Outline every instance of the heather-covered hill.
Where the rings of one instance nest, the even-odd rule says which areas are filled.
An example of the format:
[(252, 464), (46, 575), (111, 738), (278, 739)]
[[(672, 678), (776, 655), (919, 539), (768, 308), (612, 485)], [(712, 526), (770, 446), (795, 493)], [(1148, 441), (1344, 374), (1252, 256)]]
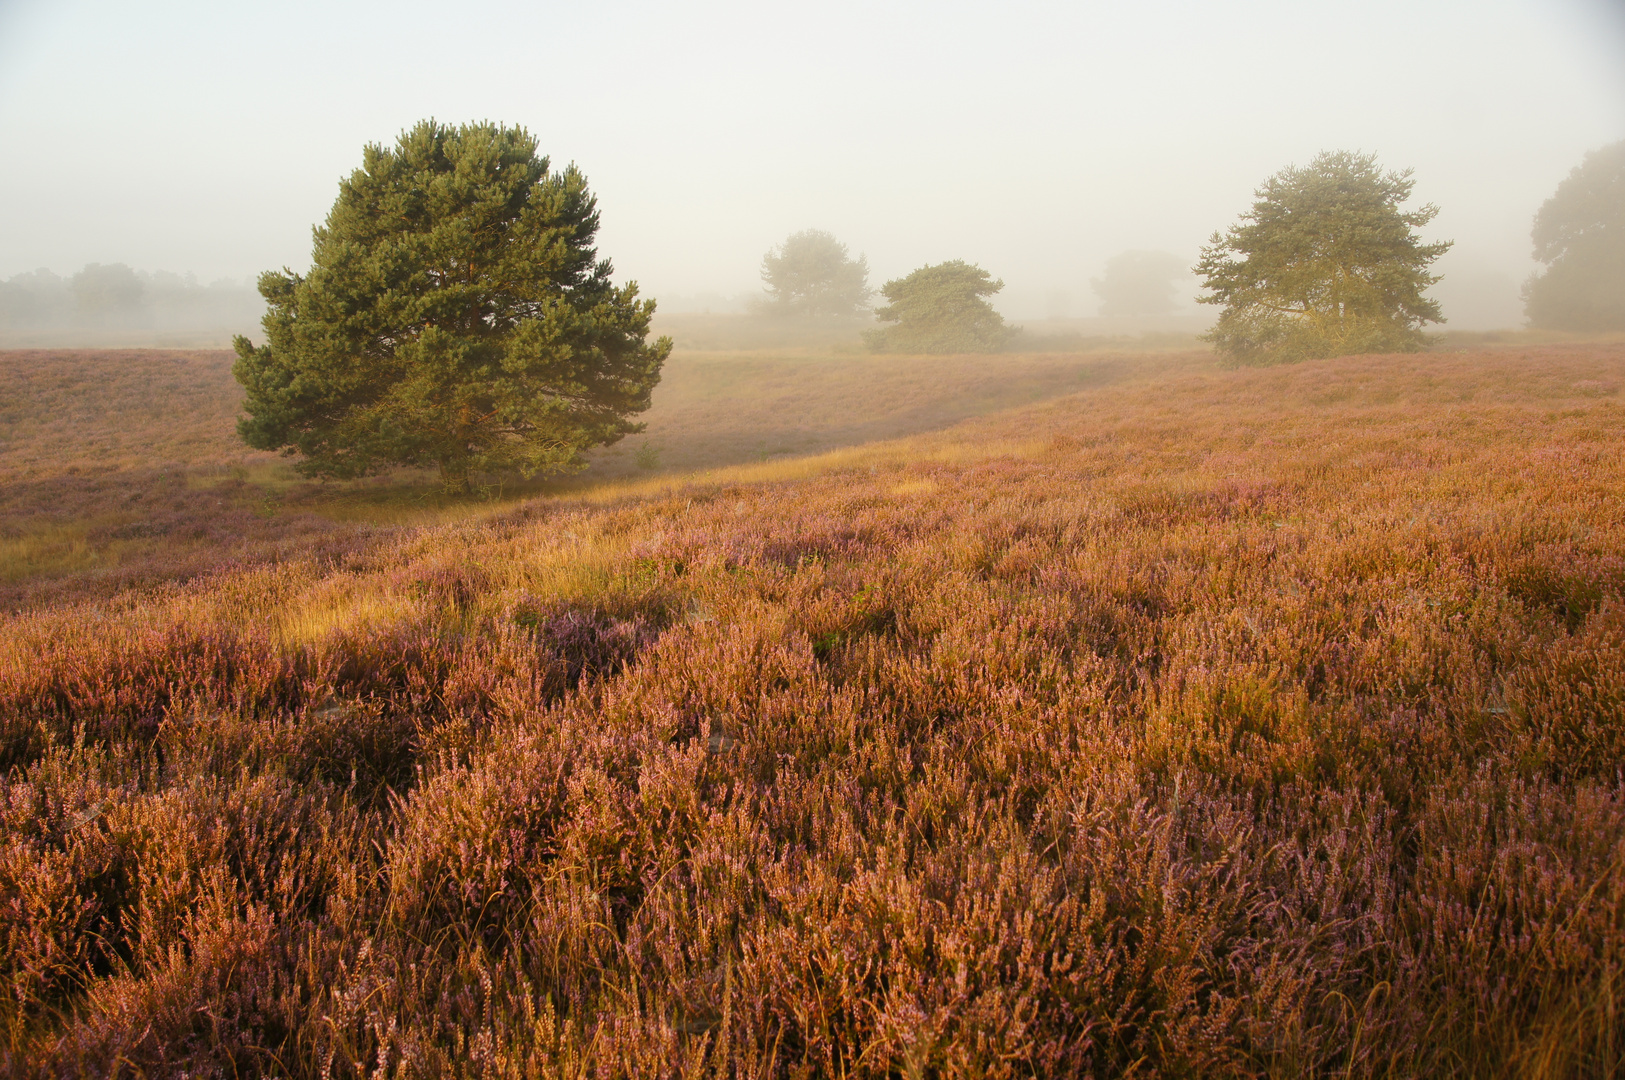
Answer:
[(433, 474), (403, 468), (362, 482), (325, 485), (303, 481), (282, 457), (246, 449), (234, 432), (243, 392), (231, 375), (232, 353), (203, 350), (0, 350), (0, 612), (100, 597), (192, 579), (222, 567), (264, 565), (300, 558), (337, 558), (385, 540), (404, 527), (465, 518), (535, 498), (601, 490), (605, 483), (799, 456), (942, 428), (960, 420), (1206, 359), (1197, 355), (1042, 355), (871, 358), (802, 351), (703, 353), (680, 351), (668, 363), (643, 434), (594, 452), (584, 473), (487, 487), (478, 507), (444, 496)]
[(1241, 373), (1175, 362), (1064, 398), (899, 441), (524, 504), (480, 518), (393, 531), (346, 553), (225, 571), (165, 590), (14, 614), (0, 626), (0, 925), (9, 1072), (24, 1074), (991, 1076), (1612, 1076), (1625, 1054), (1625, 494), (1625, 347), (1574, 347), (1344, 359)]

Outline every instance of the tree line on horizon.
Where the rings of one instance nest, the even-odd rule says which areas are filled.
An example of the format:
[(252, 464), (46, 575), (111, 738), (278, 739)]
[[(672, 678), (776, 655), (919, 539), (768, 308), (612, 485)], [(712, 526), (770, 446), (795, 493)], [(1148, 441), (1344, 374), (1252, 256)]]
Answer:
[[(582, 467), (582, 453), (644, 429), (632, 418), (646, 410), (673, 342), (649, 337), (655, 301), (640, 299), (637, 284), (614, 285), (612, 264), (594, 246), (600, 220), (595, 198), (575, 165), (554, 172), (526, 129), (487, 122), (452, 127), (429, 120), (402, 134), (394, 147), (369, 144), (316, 236), (311, 269), (266, 272), (258, 284), (268, 306), (261, 345), (237, 336), (234, 373), (247, 391), (239, 433), (250, 446), (293, 454), (305, 475), (347, 479), (397, 465), (438, 468), (448, 491), (466, 491), (480, 474), (560, 472)], [(1406, 210), (1414, 184), (1411, 171), (1384, 171), (1371, 153), (1328, 152), (1268, 177), (1235, 225), (1212, 236), (1194, 270), (1219, 318), (1206, 337), (1226, 364), (1276, 364), (1352, 353), (1410, 351), (1426, 344), (1423, 326), (1444, 321), (1437, 302), (1424, 295), (1449, 241), (1424, 242), (1417, 233), (1439, 213), (1432, 204)], [(1015, 334), (988, 301), (1004, 283), (963, 259), (929, 264), (879, 287), (886, 304), (872, 308), (867, 262), (826, 231), (810, 229), (792, 235), (763, 258), (764, 308), (814, 320), (873, 316), (879, 325), (864, 336), (876, 352), (998, 352)], [(1549, 267), (1526, 288), (1531, 312), (1585, 329), (1625, 328), (1625, 142), (1588, 156), (1541, 209), (1535, 226), (1536, 253)], [(1167, 275), (1173, 268), (1140, 254), (1110, 265), (1104, 282)]]
[(144, 329), (216, 329), (260, 317), (265, 304), (251, 284), (240, 280), (220, 279), (205, 284), (192, 274), (136, 270), (123, 263), (91, 263), (64, 277), (44, 267), (0, 281), (0, 330), (16, 332), (74, 329), (135, 330)]
[[(898, 324), (869, 331), (864, 338), (875, 352), (995, 352), (1020, 341), (1020, 328), (1007, 327), (987, 299), (1004, 286), (980, 267), (957, 259), (926, 265), (877, 289), (869, 286), (867, 256), (852, 257), (846, 245), (828, 230), (812, 228), (793, 233), (763, 256), (761, 270), (764, 292), (751, 307), (754, 314), (781, 321), (842, 326), (873, 320)], [(1177, 281), (1189, 272), (1182, 261), (1167, 252), (1131, 250), (1107, 259), (1104, 274), (1090, 283), (1101, 300), (1101, 314), (1110, 317), (1154, 317), (1172, 314), (1178, 307)], [(872, 302), (877, 293), (891, 303), (876, 309)]]
[[(1433, 204), (1406, 211), (1414, 183), (1412, 171), (1383, 171), (1372, 154), (1326, 152), (1304, 167), (1290, 167), (1268, 178), (1236, 225), (1211, 237), (1194, 269), (1205, 293), (1195, 300), (1222, 308), (1217, 324), (1205, 338), (1225, 360), (1240, 364), (1279, 363), (1353, 353), (1405, 351), (1423, 347), (1423, 326), (1446, 321), (1437, 302), (1424, 293), (1442, 278), (1428, 271), (1453, 242), (1423, 243), (1416, 233), (1439, 213)], [(1018, 339), (986, 301), (1004, 285), (978, 266), (957, 260), (925, 266), (880, 288), (890, 305), (872, 308), (866, 257), (850, 258), (846, 246), (827, 230), (809, 229), (792, 234), (763, 258), (761, 313), (785, 319), (892, 322), (863, 336), (879, 352), (996, 352)], [(1546, 266), (1523, 285), (1526, 314), (1534, 328), (1586, 332), (1625, 330), (1625, 145), (1623, 141), (1588, 155), (1537, 213), (1532, 232), (1535, 257)], [(1181, 261), (1166, 252), (1128, 251), (1108, 259), (1104, 276), (1091, 280), (1106, 316), (1148, 316), (1172, 311), (1177, 280), (1188, 271)]]
[[(475, 474), (514, 471), (526, 475), (577, 468), (581, 453), (642, 429), (630, 419), (647, 408), (670, 342), (647, 342), (654, 304), (611, 282), (612, 267), (593, 247), (599, 216), (583, 176), (572, 167), (555, 175), (524, 130), (489, 124), (453, 128), (428, 122), (403, 135), (395, 150), (370, 145), (364, 165), (344, 181), (307, 275), (276, 272), (260, 277), (267, 341), (256, 348), (239, 338), (236, 374), (248, 392), (241, 432), (251, 446), (292, 452), (309, 475), (351, 478), (397, 464), (438, 467), (450, 490), (465, 490)], [(1412, 173), (1383, 171), (1373, 155), (1332, 152), (1268, 177), (1236, 224), (1211, 238), (1194, 270), (1220, 317), (1206, 338), (1229, 364), (1281, 363), (1356, 352), (1407, 351), (1426, 344), (1423, 328), (1444, 318), (1425, 290), (1440, 279), (1429, 267), (1451, 244), (1419, 239), (1437, 207), (1405, 208), (1413, 187)], [(1004, 285), (982, 267), (958, 259), (927, 265), (872, 290), (866, 260), (823, 229), (797, 231), (763, 257), (761, 312), (788, 319), (877, 322), (863, 337), (874, 352), (996, 353), (1020, 341), (989, 301)], [(1535, 254), (1547, 267), (1524, 285), (1526, 307), (1535, 326), (1586, 331), (1625, 329), (1625, 141), (1587, 155), (1535, 216)], [(0, 328), (64, 325), (125, 328), (255, 314), (259, 302), (227, 281), (203, 287), (191, 276), (139, 273), (122, 264), (91, 264), (67, 279), (42, 270), (0, 282)], [(1179, 260), (1162, 252), (1124, 252), (1093, 283), (1109, 313), (1146, 313), (1170, 303)]]

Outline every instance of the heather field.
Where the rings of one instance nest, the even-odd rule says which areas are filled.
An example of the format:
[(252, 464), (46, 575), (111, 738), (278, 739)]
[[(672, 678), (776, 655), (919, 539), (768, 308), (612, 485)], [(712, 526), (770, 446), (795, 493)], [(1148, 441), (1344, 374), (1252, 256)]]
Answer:
[[(102, 354), (45, 360), (109, 388), (85, 417), (66, 387), (7, 369), (1, 461), (11, 613), (0, 617), (0, 964), (5, 976), (0, 1071), (9, 1076), (594, 1077), (1613, 1077), (1625, 1066), (1625, 344), (1608, 343), (1346, 358), (1277, 369), (1224, 371), (1202, 354), (911, 359), (678, 356), (643, 436), (576, 478), (460, 507), (433, 501), (407, 476), (346, 490), (306, 489), (230, 444), (231, 391), (218, 358), (134, 355), (120, 379), (164, 371), (176, 394), (119, 394)], [(76, 563), (41, 539), (52, 528), (103, 563)]]
[[(227, 352), (0, 350), (0, 611), (108, 596), (195, 577), (227, 565), (261, 565), (301, 557), (335, 558), (390, 536), (400, 527), (469, 517), (469, 505), (444, 498), (435, 474), (400, 470), (364, 483), (328, 486), (304, 481), (279, 456), (247, 450), (233, 432), (241, 396)], [(980, 357), (895, 358), (886, 364), (821, 351), (713, 352), (681, 351), (669, 362), (645, 433), (593, 454), (585, 474), (484, 489), (481, 512), (513, 506), (531, 497), (603, 490), (603, 482), (799, 456), (940, 428), (955, 421), (1117, 380), (1143, 364), (1178, 364), (1182, 357), (1010, 356), (991, 367)]]

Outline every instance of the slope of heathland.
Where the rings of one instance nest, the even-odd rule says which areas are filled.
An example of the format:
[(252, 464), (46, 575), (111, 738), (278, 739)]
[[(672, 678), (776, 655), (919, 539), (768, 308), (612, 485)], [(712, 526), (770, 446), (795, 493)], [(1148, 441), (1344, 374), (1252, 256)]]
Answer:
[[(227, 352), (24, 350), (0, 353), (0, 612), (194, 578), (224, 565), (262, 565), (303, 556), (337, 557), (391, 535), (401, 526), (468, 517), (468, 504), (443, 497), (435, 474), (402, 469), (361, 483), (326, 485), (303, 481), (283, 458), (245, 449), (233, 430), (242, 398)], [(681, 353), (670, 359), (644, 434), (592, 454), (585, 473), (485, 490), (484, 511), (510, 506), (530, 497), (601, 488), (602, 482), (813, 453), (942, 427), (957, 420), (1123, 378), (1133, 369), (1123, 356), (1012, 356), (990, 366), (984, 357), (899, 358), (882, 366), (862, 358), (800, 353)], [(1188, 357), (1155, 357), (1157, 364), (1190, 362)]]
[(1201, 356), (1137, 360), (1067, 396), (847, 449), (573, 488), (309, 551), (12, 613), (0, 627), (0, 899), (7, 1075), (594, 1076), (1611, 1076), (1625, 1053), (1625, 346), (1601, 345), (1347, 358), (1279, 369), (1222, 372)]

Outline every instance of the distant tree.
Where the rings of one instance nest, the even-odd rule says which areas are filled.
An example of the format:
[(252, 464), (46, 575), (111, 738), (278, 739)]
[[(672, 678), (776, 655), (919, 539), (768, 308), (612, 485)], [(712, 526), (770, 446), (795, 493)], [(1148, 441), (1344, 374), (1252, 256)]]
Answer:
[(75, 299), (67, 281), (48, 269), (42, 268), (35, 271), (18, 274), (0, 284), (0, 324), (8, 328), (32, 328), (66, 322), (74, 312)]
[(362, 166), (345, 179), (325, 225), (317, 229), (310, 273), (267, 272), (258, 285), (268, 304), (263, 347), (237, 337), (235, 374), (248, 392), (238, 432), (250, 446), (300, 454), (305, 474), (353, 478), (391, 464), (438, 467), (448, 491), (465, 491), (476, 472), (516, 471), (523, 475), (570, 468), (582, 450), (642, 429), (627, 418), (646, 409), (672, 342), (645, 343), (655, 303), (638, 300), (636, 284), (612, 285), (612, 265), (593, 246), (600, 218), (583, 176), (572, 166), (554, 173), (527, 131), (483, 122), (454, 128), (427, 121), (402, 134), (394, 148), (367, 145)]
[(1106, 261), (1104, 276), (1091, 280), (1091, 288), (1101, 298), (1100, 315), (1110, 317), (1152, 317), (1166, 315), (1178, 309), (1177, 282), (1188, 273), (1185, 263), (1176, 256), (1160, 251), (1125, 251)]
[(1224, 309), (1207, 339), (1232, 363), (1269, 364), (1364, 352), (1414, 351), (1427, 342), (1421, 324), (1444, 321), (1438, 305), (1423, 292), (1438, 279), (1427, 268), (1452, 245), (1448, 242), (1422, 244), (1413, 231), (1431, 221), (1439, 210), (1430, 204), (1409, 212), (1399, 209), (1413, 190), (1412, 172), (1381, 172), (1373, 155), (1333, 152), (1320, 154), (1305, 168), (1290, 167), (1269, 178), (1257, 192), (1252, 210), (1225, 234), (1215, 233), (1195, 269), (1210, 294), (1198, 300)]
[(1625, 140), (1588, 154), (1541, 207), (1533, 222), (1534, 257), (1548, 267), (1529, 279), (1524, 286), (1525, 313), (1535, 327), (1576, 331), (1625, 330)]
[(992, 279), (982, 268), (956, 259), (935, 265), (927, 265), (902, 278), (887, 282), (880, 291), (891, 303), (875, 311), (878, 320), (897, 324), (867, 332), (865, 338), (873, 352), (950, 353), (999, 351), (1015, 334), (985, 298), (1002, 290), (1004, 282)]
[(147, 287), (140, 276), (127, 265), (120, 263), (106, 265), (90, 263), (71, 277), (70, 286), (78, 309), (83, 314), (97, 320), (106, 320), (128, 315), (140, 308)]
[(766, 288), (765, 310), (775, 315), (804, 318), (850, 319), (862, 316), (867, 310), (873, 291), (868, 284), (867, 257), (849, 258), (848, 248), (827, 231), (809, 229), (792, 234), (778, 247), (767, 252), (762, 261), (761, 276)]

